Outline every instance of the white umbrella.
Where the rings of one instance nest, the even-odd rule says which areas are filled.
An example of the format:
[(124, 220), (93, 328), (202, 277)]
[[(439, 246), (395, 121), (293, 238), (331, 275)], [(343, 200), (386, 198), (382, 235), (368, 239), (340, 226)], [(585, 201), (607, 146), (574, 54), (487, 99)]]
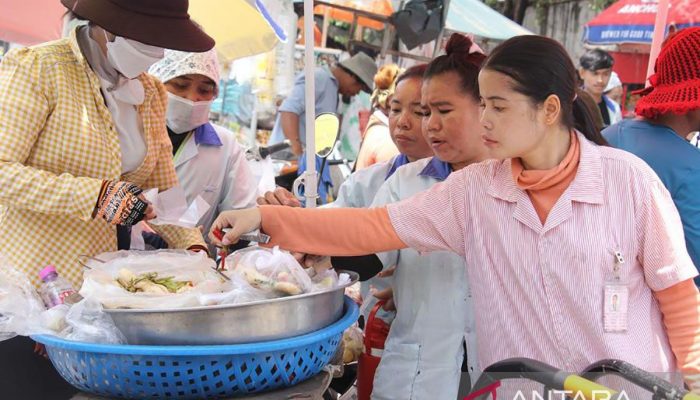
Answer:
[(272, 50), (279, 40), (287, 40), (285, 32), (273, 19), (260, 0), (190, 0), (188, 12), (193, 20), (200, 24), (209, 35), (215, 39), (217, 51), (227, 60), (231, 60), (261, 53)]

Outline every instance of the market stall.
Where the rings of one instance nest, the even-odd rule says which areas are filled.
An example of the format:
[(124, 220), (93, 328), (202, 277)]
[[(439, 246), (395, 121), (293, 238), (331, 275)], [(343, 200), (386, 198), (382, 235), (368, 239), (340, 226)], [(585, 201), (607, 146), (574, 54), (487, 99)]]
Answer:
[[(626, 84), (644, 84), (648, 75), (647, 69), (657, 17), (663, 15), (659, 11), (659, 2), (655, 0), (620, 0), (606, 9), (585, 25), (583, 39), (586, 45), (593, 47), (601, 47), (609, 51), (615, 60), (615, 70), (619, 75), (622, 82)], [(666, 22), (661, 22), (662, 38), (670, 32), (688, 27), (700, 25), (700, 2), (693, 0), (677, 1), (672, 0), (668, 2)]]

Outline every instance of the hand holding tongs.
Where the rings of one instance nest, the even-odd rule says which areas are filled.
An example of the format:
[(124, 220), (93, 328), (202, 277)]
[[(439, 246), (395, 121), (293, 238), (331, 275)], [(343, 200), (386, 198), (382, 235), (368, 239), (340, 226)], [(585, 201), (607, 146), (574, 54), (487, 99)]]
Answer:
[[(264, 234), (257, 231), (253, 232), (241, 235), (239, 239), (242, 240), (261, 243), (268, 243), (270, 239), (269, 235)], [(218, 272), (226, 270), (225, 265), (225, 260), (229, 253), (229, 245), (222, 245), (221, 249), (218, 254), (220, 255), (221, 261), (219, 267), (217, 270)], [(223, 238), (226, 231), (216, 228), (212, 233), (219, 241), (223, 241)]]

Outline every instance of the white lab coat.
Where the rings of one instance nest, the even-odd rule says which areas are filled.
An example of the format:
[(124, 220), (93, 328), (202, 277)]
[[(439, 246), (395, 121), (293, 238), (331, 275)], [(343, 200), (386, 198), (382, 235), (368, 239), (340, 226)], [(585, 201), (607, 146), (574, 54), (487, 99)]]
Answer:
[[(469, 371), (473, 383), (478, 376), (475, 322), (470, 290), (468, 285), (465, 262), (460, 256), (449, 252), (435, 252), (422, 256), (412, 248), (379, 254), (385, 268), (397, 265), (393, 278), (394, 298), (397, 309), (374, 381), (372, 400), (392, 399), (453, 400), (457, 398), (463, 358), (463, 343), (466, 339)], [(420, 174), (430, 162), (430, 158), (410, 163), (400, 168), (388, 179), (375, 196), (372, 206), (380, 206), (402, 200), (428, 189), (441, 180)]]
[[(327, 204), (321, 207), (328, 208), (369, 208), (377, 192), (386, 180), (387, 175), (391, 169), (395, 158), (391, 160), (374, 164), (353, 173), (344, 181), (339, 190), (338, 196), (334, 202)], [(369, 295), (370, 289), (382, 290), (390, 286), (390, 279), (375, 277), (360, 283), (360, 293), (363, 299), (363, 316), (367, 317), (372, 307), (376, 303), (377, 299)], [(378, 314), (381, 318), (389, 321), (391, 318), (390, 314), (381, 310)]]
[(211, 123), (218, 135), (222, 145), (197, 144), (193, 135), (182, 144), (183, 148), (174, 159), (175, 168), (181, 186), (185, 192), (189, 205), (199, 195), (210, 205), (210, 209), (200, 218), (198, 225), (204, 225), (204, 232), (208, 232), (214, 220), (222, 211), (255, 207), (258, 183), (253, 176), (247, 162), (244, 149), (238, 144), (233, 133), (227, 129)]
[(339, 190), (338, 195), (334, 202), (324, 205), (324, 208), (338, 208), (342, 207), (349, 208), (365, 208), (369, 207), (376, 193), (385, 181), (393, 160), (373, 164), (366, 168), (354, 172), (344, 181)]

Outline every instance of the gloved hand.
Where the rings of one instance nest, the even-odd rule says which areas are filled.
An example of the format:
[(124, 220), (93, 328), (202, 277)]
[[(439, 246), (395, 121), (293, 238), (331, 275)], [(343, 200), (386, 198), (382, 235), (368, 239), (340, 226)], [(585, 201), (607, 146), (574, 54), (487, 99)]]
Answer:
[(150, 219), (155, 217), (152, 206), (141, 195), (142, 191), (139, 187), (132, 183), (120, 181), (104, 181), (96, 205), (93, 218), (101, 217), (109, 223), (115, 225), (131, 226), (137, 223), (146, 217)]

